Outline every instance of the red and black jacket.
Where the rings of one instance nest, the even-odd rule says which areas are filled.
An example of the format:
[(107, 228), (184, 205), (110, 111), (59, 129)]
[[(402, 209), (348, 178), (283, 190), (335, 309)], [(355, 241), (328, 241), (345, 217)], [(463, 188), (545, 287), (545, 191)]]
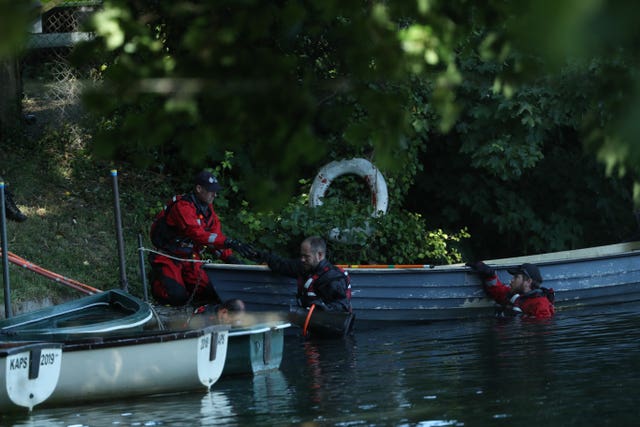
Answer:
[(211, 204), (206, 205), (199, 201), (193, 193), (178, 195), (173, 197), (166, 206), (156, 217), (152, 225), (150, 234), (152, 242), (156, 247), (175, 256), (185, 258), (198, 257), (206, 247), (215, 249), (224, 261), (232, 254), (231, 249), (226, 249), (224, 245), (226, 238), (221, 229), (221, 223)]
[(271, 270), (283, 275), (297, 278), (298, 284), (297, 300), (300, 306), (307, 308), (315, 303), (317, 309), (329, 311), (352, 312), (351, 301), (351, 292), (350, 277), (347, 272), (338, 267), (331, 264), (326, 259), (322, 260), (312, 272), (305, 272), (302, 262), (297, 259), (285, 259), (271, 254), (267, 261)]
[(503, 316), (520, 316), (534, 318), (549, 318), (553, 316), (555, 312), (553, 303), (554, 299), (554, 293), (553, 289), (542, 288), (534, 289), (527, 293), (522, 295), (514, 293), (510, 286), (503, 284), (496, 275), (484, 280), (484, 288), (487, 294), (497, 302), (501, 306), (498, 315)]

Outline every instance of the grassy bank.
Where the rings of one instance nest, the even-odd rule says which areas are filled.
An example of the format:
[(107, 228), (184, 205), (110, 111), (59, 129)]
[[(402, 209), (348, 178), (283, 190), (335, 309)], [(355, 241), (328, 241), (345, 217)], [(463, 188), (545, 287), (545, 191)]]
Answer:
[[(120, 276), (115, 223), (113, 182), (110, 171), (117, 168), (125, 246), (126, 272), (130, 291), (139, 296), (143, 294), (140, 275), (138, 251), (138, 234), (143, 235), (143, 245), (149, 246), (147, 232), (153, 214), (180, 184), (173, 183), (169, 177), (137, 172), (128, 165), (115, 165), (94, 160), (87, 150), (91, 138), (75, 125), (54, 126), (55, 123), (44, 124), (46, 114), (36, 115), (37, 124), (27, 126), (40, 126), (40, 132), (27, 128), (25, 134), (3, 141), (1, 145), (0, 172), (19, 207), (29, 218), (23, 223), (7, 222), (8, 250), (44, 268), (100, 289), (107, 289), (120, 286)], [(42, 301), (49, 303), (79, 297), (83, 294), (14, 264), (9, 266), (13, 312), (23, 311), (24, 303)]]

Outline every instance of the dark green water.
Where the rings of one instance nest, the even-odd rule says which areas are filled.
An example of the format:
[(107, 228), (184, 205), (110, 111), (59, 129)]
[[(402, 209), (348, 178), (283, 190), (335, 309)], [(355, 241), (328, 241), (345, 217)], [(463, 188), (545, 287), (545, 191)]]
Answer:
[(539, 323), (490, 319), (387, 328), (370, 331), (357, 331), (354, 339), (307, 343), (292, 335), (285, 338), (285, 356), (280, 370), (255, 377), (223, 378), (207, 393), (195, 393), (59, 408), (36, 408), (31, 415), (0, 419), (0, 424), (22, 426), (242, 426), (248, 425), (421, 426), (636, 426), (640, 415), (640, 303), (619, 306), (561, 312), (551, 321)]

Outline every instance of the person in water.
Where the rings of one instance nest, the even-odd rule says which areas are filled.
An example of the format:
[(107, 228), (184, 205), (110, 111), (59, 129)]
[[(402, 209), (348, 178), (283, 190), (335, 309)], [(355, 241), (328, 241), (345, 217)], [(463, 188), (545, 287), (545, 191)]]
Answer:
[(218, 304), (209, 304), (201, 306), (195, 309), (192, 317), (189, 322), (189, 327), (200, 327), (209, 324), (224, 324), (233, 325), (241, 322), (242, 317), (245, 313), (245, 305), (243, 301), (239, 299), (230, 299)]
[(510, 283), (506, 285), (501, 282), (494, 269), (483, 262), (466, 264), (482, 279), (485, 292), (501, 306), (498, 316), (520, 316), (532, 318), (551, 318), (555, 312), (553, 303), (554, 299), (554, 291), (541, 286), (543, 279), (539, 269), (536, 265), (528, 263), (507, 270), (512, 276)]
[(300, 246), (300, 257), (292, 259), (283, 258), (278, 255), (256, 251), (255, 261), (266, 262), (272, 271), (287, 276), (297, 278), (298, 285), (297, 294), (298, 306), (309, 309), (313, 304), (317, 310), (352, 313), (350, 277), (347, 272), (329, 262), (326, 256), (326, 243), (320, 236), (312, 236), (304, 239)]

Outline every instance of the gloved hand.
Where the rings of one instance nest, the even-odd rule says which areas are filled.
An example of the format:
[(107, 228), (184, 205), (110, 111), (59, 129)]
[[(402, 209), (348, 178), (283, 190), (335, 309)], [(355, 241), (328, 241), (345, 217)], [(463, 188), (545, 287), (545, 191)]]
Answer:
[(483, 262), (479, 260), (478, 262), (468, 263), (464, 264), (469, 267), (482, 278), (485, 279), (495, 276), (495, 270)]
[(236, 252), (247, 259), (251, 259), (255, 256), (256, 250), (250, 245), (245, 244), (235, 239), (227, 238), (224, 243), (226, 248), (229, 248)]
[(269, 251), (258, 250), (249, 245), (252, 249), (253, 253), (248, 259), (257, 263), (261, 263), (268, 262), (270, 255)]

